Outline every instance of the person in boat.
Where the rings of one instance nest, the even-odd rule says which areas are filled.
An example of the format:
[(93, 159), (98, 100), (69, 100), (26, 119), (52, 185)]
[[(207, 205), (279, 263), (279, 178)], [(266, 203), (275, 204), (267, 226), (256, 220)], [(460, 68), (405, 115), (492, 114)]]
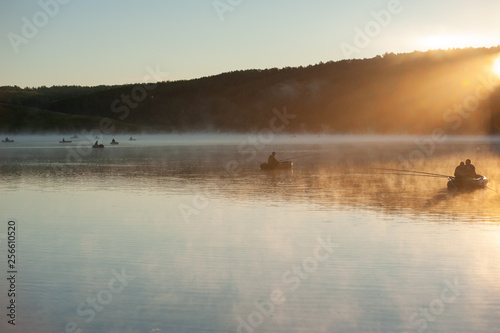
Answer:
[(112, 142), (112, 143), (116, 143), (115, 139), (113, 137)]
[(280, 162), (276, 159), (275, 155), (277, 154), (273, 151), (269, 157), (268, 158), (268, 165), (271, 166), (275, 166), (279, 164)]
[(465, 165), (466, 164), (462, 161), (459, 166), (456, 167), (454, 174), (455, 178), (459, 179), (466, 178), (466, 173), (467, 173)]
[(469, 159), (467, 159), (465, 165), (465, 174), (467, 178), (476, 178), (477, 176), (475, 169), (475, 166), (471, 164), (471, 160)]
[(97, 147), (98, 145), (98, 141), (96, 141), (94, 145), (95, 146)]

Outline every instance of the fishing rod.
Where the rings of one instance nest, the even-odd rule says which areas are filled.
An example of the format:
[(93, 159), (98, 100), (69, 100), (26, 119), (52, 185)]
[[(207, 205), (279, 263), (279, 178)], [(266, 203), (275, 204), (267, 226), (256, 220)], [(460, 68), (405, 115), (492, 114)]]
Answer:
[(297, 156), (290, 157), (286, 158), (286, 160), (295, 159), (299, 158), (312, 156), (317, 155), (320, 153), (316, 153), (314, 154), (309, 154)]
[(444, 177), (449, 178), (453, 176), (434, 173), (425, 172), (419, 171), (410, 170), (398, 169), (392, 169), (378, 168), (374, 168), (372, 169), (379, 170), (391, 171), (404, 172), (418, 174), (426, 175), (430, 175), (438, 177)]
[(408, 176), (417, 176), (435, 178), (444, 178), (444, 177), (448, 178), (448, 176), (440, 175), (432, 175), (413, 173), (374, 173), (376, 174), (389, 175)]
[(496, 193), (500, 193), (498, 191), (491, 188), (487, 186), (486, 187), (486, 188), (495, 192)]

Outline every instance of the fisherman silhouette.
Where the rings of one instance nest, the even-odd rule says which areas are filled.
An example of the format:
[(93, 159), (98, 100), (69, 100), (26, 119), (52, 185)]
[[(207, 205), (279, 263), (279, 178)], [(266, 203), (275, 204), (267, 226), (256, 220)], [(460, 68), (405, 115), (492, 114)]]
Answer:
[(466, 177), (471, 178), (476, 178), (477, 176), (475, 169), (475, 166), (471, 164), (471, 160), (469, 159), (467, 159), (465, 165), (465, 173)]
[(271, 166), (275, 166), (279, 164), (280, 162), (276, 159), (275, 155), (277, 154), (273, 151), (271, 155), (268, 158), (268, 165)]
[(460, 178), (464, 178), (466, 177), (466, 173), (467, 171), (464, 162), (462, 161), (459, 166), (456, 167), (454, 174), (455, 178), (459, 179)]

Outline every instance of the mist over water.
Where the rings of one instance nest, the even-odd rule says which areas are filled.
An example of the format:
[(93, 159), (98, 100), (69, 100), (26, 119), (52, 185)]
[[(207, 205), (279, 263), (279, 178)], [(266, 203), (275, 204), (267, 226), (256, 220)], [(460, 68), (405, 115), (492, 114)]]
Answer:
[[(94, 143), (84, 138), (60, 145), (61, 135), (14, 137), (15, 143), (0, 145), (0, 217), (4, 220), (15, 218), (19, 226), (19, 318), (16, 328), (19, 332), (38, 331), (64, 332), (69, 321), (85, 332), (413, 332), (494, 332), (499, 323), (500, 289), (500, 211), (499, 207), (500, 139), (495, 137), (450, 138), (438, 144), (427, 137), (282, 135), (267, 138), (254, 135), (153, 135), (115, 136), (120, 145), (108, 145), (113, 137), (98, 138), (104, 149), (88, 148)], [(490, 180), (489, 189), (453, 194), (446, 190), (447, 179), (404, 175), (378, 169), (411, 169), (451, 176), (456, 166), (467, 158)], [(277, 151), (277, 159), (294, 161), (293, 170), (259, 171), (271, 151)], [(118, 293), (119, 281), (109, 290), (110, 281), (124, 270), (129, 278)], [(2, 321), (0, 328), (12, 328)]]

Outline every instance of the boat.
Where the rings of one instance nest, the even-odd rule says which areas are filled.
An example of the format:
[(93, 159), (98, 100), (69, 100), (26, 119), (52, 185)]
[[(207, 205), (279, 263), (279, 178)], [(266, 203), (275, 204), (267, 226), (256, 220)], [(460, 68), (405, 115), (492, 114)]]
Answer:
[(59, 141), (59, 143), (70, 143), (73, 141), (67, 141), (63, 139), (62, 141)]
[(448, 190), (457, 191), (470, 191), (478, 189), (486, 188), (488, 183), (488, 179), (482, 175), (478, 175), (474, 178), (463, 178), (449, 177), (449, 182), (448, 180), (447, 186)]
[(102, 144), (95, 144), (91, 147), (94, 148), (104, 148), (104, 145)]
[(118, 145), (120, 143), (116, 141), (111, 141), (110, 144), (114, 145)]
[(72, 139), (76, 139), (80, 138), (76, 135), (75, 135), (70, 138)]
[(130, 136), (129, 141), (136, 141), (136, 139), (131, 137)]
[(0, 142), (7, 143), (12, 143), (15, 141), (7, 138), (3, 140)]
[(267, 163), (264, 163), (260, 164), (261, 171), (262, 170), (274, 170), (287, 169), (291, 169), (293, 165), (293, 162), (291, 161), (281, 161), (279, 164), (271, 165)]

